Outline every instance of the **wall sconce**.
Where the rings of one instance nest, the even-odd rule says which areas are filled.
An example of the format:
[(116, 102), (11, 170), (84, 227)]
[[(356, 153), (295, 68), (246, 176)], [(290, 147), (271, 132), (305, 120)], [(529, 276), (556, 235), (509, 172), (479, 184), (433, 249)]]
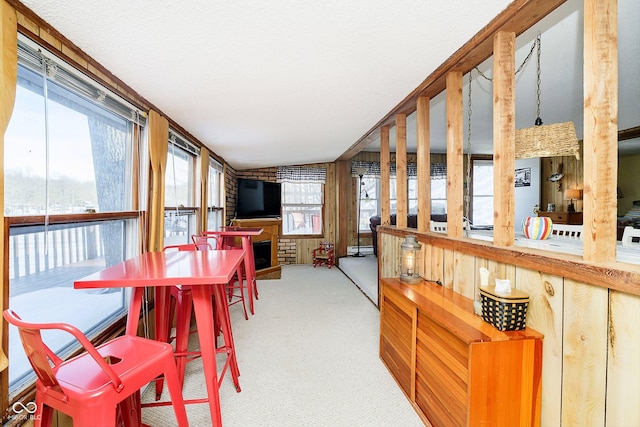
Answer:
[(419, 268), (421, 264), (421, 244), (417, 242), (417, 237), (413, 235), (407, 235), (401, 245), (401, 269), (400, 280), (405, 283), (412, 284), (416, 284), (422, 282), (422, 277), (421, 279)]
[(567, 211), (570, 212), (575, 212), (575, 207), (573, 203), (573, 199), (581, 200), (582, 198), (582, 190), (578, 189), (566, 189), (564, 195), (564, 199), (566, 200), (570, 200), (570, 204), (567, 207)]

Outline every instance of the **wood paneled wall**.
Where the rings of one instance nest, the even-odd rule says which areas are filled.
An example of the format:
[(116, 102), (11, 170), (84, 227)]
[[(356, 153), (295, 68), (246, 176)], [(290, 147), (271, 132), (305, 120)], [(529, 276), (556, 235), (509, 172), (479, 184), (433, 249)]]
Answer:
[[(517, 289), (527, 292), (530, 296), (526, 325), (544, 334), (541, 426), (640, 426), (640, 357), (640, 289), (634, 294), (592, 284), (588, 282), (565, 277), (560, 271), (542, 267), (552, 262), (551, 256), (523, 249), (493, 251), (493, 244), (467, 239), (458, 239), (436, 236), (432, 233), (417, 234), (422, 244), (422, 276), (428, 279), (439, 280), (447, 287), (471, 299), (477, 299), (479, 280), (479, 267), (486, 267), (491, 273), (490, 284), (496, 278), (509, 278)], [(380, 229), (379, 264), (379, 277), (399, 277), (399, 247), (406, 231), (384, 226)], [(636, 289), (640, 281), (640, 268), (635, 268), (634, 278)], [(530, 268), (532, 258), (537, 260), (542, 269)]]

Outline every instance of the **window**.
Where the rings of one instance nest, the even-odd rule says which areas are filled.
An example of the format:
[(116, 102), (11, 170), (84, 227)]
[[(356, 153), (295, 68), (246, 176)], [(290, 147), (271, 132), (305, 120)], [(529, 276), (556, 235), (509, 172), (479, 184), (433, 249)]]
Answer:
[(165, 181), (165, 232), (164, 241), (165, 245), (171, 245), (191, 243), (191, 235), (196, 234), (197, 224), (197, 212), (195, 200), (195, 167), (199, 149), (171, 130), (170, 135)]
[[(380, 162), (352, 161), (352, 176), (356, 176), (355, 168), (362, 167), (367, 168), (367, 172), (363, 177), (362, 201), (359, 222), (359, 231), (369, 231), (369, 218), (374, 215), (379, 215), (381, 211), (380, 206)], [(431, 178), (431, 214), (446, 214), (446, 164), (432, 163), (430, 172)], [(407, 171), (408, 213), (416, 215), (418, 206), (417, 181), (417, 163), (407, 163)], [(395, 163), (390, 164), (390, 214), (397, 214), (397, 202), (395, 168)]]
[[(408, 213), (413, 214), (417, 214), (418, 199), (417, 194), (417, 177), (409, 177), (407, 182), (408, 198)], [(396, 178), (392, 177), (390, 180), (390, 185), (391, 213), (393, 214), (397, 213), (397, 203), (396, 182)]]
[(472, 158), (472, 162), (471, 213), (471, 223), (475, 226), (493, 226), (493, 161), (489, 159)]
[[(18, 50), (18, 79), (14, 110), (5, 137), (5, 214), (9, 222), (9, 306), (22, 316), (36, 322), (67, 322), (79, 327), (88, 337), (94, 337), (119, 318), (126, 315), (127, 292), (119, 289), (83, 291), (73, 289), (73, 281), (132, 256), (138, 251), (138, 217), (136, 212), (131, 212), (136, 195), (133, 188), (133, 151), (142, 143), (135, 137), (141, 133), (144, 120), (135, 109), (98, 86), (57, 58), (20, 36)], [(11, 396), (29, 386), (35, 378), (25, 356), (15, 328), (9, 328), (9, 391)], [(55, 335), (53, 350), (67, 356), (75, 350), (68, 334)], [(115, 217), (105, 218), (104, 212), (121, 213)]]
[(323, 229), (324, 184), (326, 180), (326, 168), (318, 166), (280, 166), (277, 171), (277, 180), (282, 183), (282, 229), (283, 235), (322, 235)]
[(319, 183), (291, 182), (282, 182), (282, 195), (283, 235), (307, 235), (322, 234), (322, 218), (324, 195), (324, 185)]
[(438, 215), (443, 215), (447, 213), (447, 179), (433, 178), (432, 176), (431, 183), (431, 214)]
[(359, 197), (360, 197), (360, 214), (358, 222), (359, 230), (361, 231), (370, 232), (369, 219), (373, 216), (379, 213), (379, 179), (377, 178), (367, 176), (363, 176), (361, 189)]
[(219, 230), (224, 224), (224, 220), (223, 216), (224, 212), (224, 184), (223, 169), (221, 164), (212, 158), (209, 158), (208, 187), (208, 220), (208, 229), (213, 230)]

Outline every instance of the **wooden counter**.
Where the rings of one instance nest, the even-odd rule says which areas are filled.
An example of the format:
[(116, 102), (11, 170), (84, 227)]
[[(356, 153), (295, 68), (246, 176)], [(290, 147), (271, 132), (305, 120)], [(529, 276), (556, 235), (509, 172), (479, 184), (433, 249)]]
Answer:
[(543, 335), (529, 328), (521, 331), (501, 332), (474, 314), (472, 300), (434, 283), (427, 282), (409, 286), (396, 279), (384, 279), (380, 280), (381, 295), (380, 308), (380, 357), (423, 420), (435, 426), (536, 426), (540, 424), (541, 375)]

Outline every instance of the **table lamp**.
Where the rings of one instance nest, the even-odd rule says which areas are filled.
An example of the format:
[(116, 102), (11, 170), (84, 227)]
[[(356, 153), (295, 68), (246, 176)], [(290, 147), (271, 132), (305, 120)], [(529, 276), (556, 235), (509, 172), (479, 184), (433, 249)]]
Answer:
[(582, 199), (582, 190), (578, 189), (566, 189), (564, 195), (564, 199), (566, 200), (570, 200), (570, 202), (568, 206), (567, 207), (567, 211), (570, 212), (575, 212), (575, 207), (573, 203), (574, 199), (578, 200)]

